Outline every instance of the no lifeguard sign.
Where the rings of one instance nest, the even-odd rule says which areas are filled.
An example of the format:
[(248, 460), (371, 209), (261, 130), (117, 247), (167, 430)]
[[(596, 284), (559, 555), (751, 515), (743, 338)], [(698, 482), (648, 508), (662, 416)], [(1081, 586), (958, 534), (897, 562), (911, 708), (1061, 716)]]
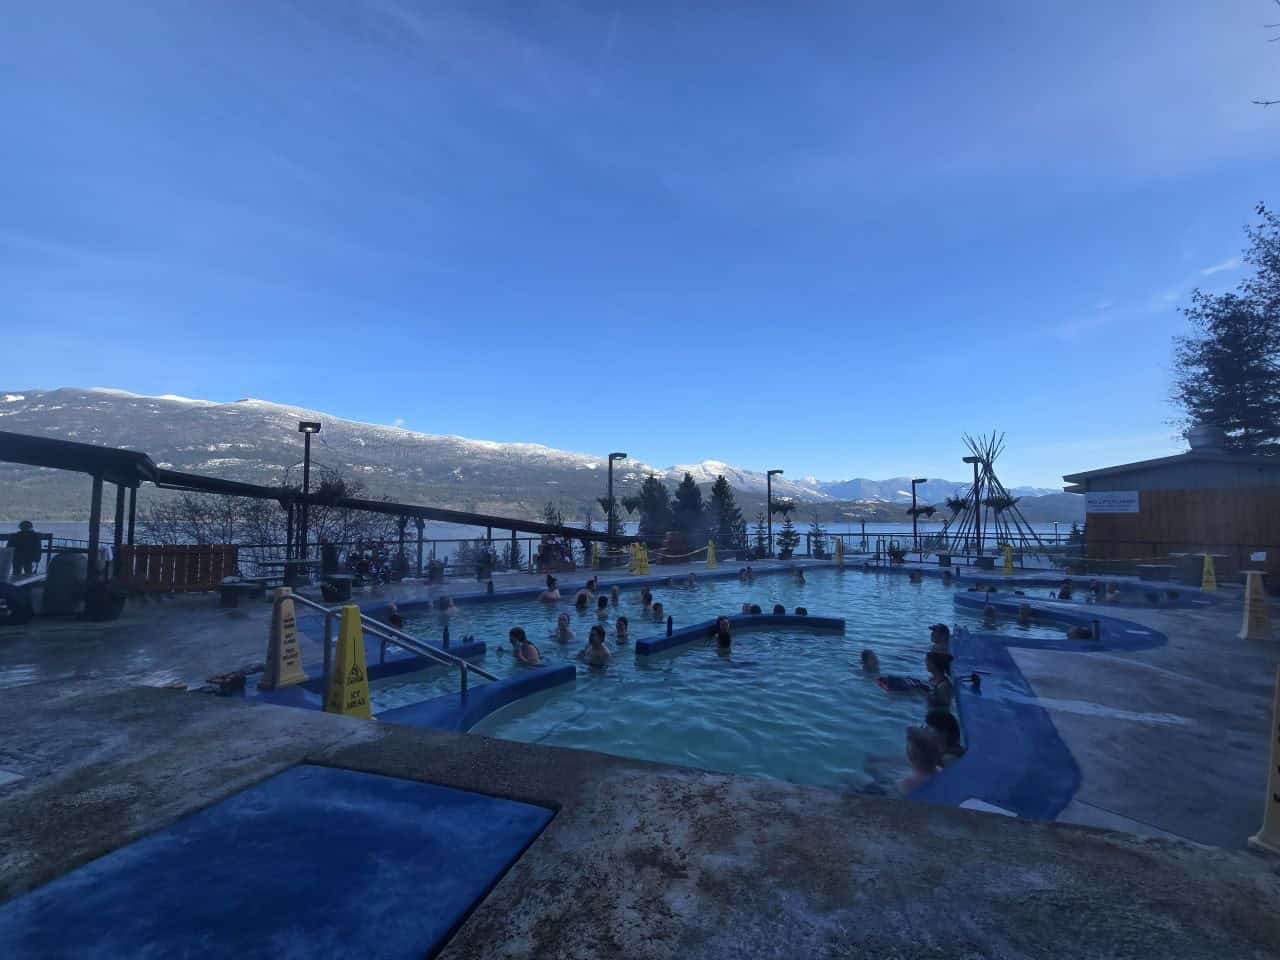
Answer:
[(1107, 513), (1114, 514), (1134, 514), (1139, 512), (1139, 491), (1099, 491), (1086, 493), (1086, 513), (1101, 514)]

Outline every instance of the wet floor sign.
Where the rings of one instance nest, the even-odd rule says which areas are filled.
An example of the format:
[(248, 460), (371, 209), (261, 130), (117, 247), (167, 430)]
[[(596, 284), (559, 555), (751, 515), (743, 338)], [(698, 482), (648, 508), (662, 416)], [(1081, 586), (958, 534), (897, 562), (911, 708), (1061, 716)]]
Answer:
[(297, 633), (295, 607), (290, 588), (282, 587), (277, 589), (270, 628), (268, 651), (263, 676), (259, 683), (260, 689), (269, 690), (304, 682), (307, 678), (302, 666)]
[(1246, 581), (1242, 627), (1237, 636), (1242, 640), (1268, 641), (1272, 639), (1272, 632), (1269, 603), (1263, 585), (1263, 571), (1245, 571)]
[(371, 719), (371, 713), (365, 651), (358, 605), (348, 605), (343, 607), (340, 619), (338, 644), (331, 671), (325, 705), (326, 712)]

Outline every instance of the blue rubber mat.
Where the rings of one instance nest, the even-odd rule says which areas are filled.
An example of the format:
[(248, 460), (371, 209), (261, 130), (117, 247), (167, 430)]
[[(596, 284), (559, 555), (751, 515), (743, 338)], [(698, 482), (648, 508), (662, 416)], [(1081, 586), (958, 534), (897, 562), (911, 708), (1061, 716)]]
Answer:
[(6, 958), (298, 957), (421, 958), (432, 954), (553, 817), (545, 808), (407, 780), (315, 766), (298, 766), (86, 865), (0, 908), (0, 941)]

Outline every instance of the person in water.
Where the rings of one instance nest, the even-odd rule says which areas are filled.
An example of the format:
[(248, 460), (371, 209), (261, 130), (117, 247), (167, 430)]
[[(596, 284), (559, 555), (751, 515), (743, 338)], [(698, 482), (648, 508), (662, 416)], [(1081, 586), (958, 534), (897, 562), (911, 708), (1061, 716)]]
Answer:
[(527, 637), (525, 630), (520, 627), (512, 627), (509, 632), (509, 640), (513, 655), (519, 662), (530, 665), (535, 665), (541, 662), (540, 653), (537, 647)]
[(585, 589), (581, 589), (576, 593), (574, 604), (577, 610), (584, 613), (589, 607), (592, 596), (590, 592)]
[(694, 573), (690, 572), (687, 576), (686, 581), (686, 586), (692, 587), (696, 585), (696, 577)]
[(1071, 600), (1073, 596), (1073, 586), (1070, 579), (1065, 579), (1057, 595), (1057, 599), (1062, 600)]
[(744, 602), (741, 607), (741, 613), (748, 616), (751, 612), (751, 604), (748, 602)]
[(936, 623), (930, 626), (930, 632), (931, 650), (936, 652), (950, 654), (950, 631), (948, 625), (941, 623)]
[(1093, 639), (1093, 632), (1089, 627), (1083, 626), (1073, 626), (1068, 629), (1067, 634), (1068, 639), (1085, 639), (1083, 640)]
[(746, 568), (740, 568), (737, 575), (739, 581), (747, 581), (747, 573)]
[(880, 663), (876, 654), (871, 649), (864, 649), (861, 653), (861, 667), (864, 673), (875, 675), (879, 675), (880, 671)]
[(807, 608), (802, 606), (795, 607), (794, 614), (797, 616), (807, 616), (808, 612)]
[(652, 607), (652, 614), (655, 621), (663, 621), (665, 618), (663, 610), (663, 606), (661, 602), (655, 602)]
[(922, 573), (918, 570), (911, 570), (909, 573), (909, 583), (922, 583)]
[(642, 587), (641, 592), (641, 598), (643, 609), (648, 610), (650, 609), (653, 603), (653, 599), (651, 591), (646, 587)]
[(751, 604), (748, 612), (752, 615), (762, 615), (762, 608), (757, 604)]
[(726, 650), (730, 647), (732, 642), (730, 621), (728, 617), (721, 615), (716, 620), (713, 630), (713, 634), (716, 640), (717, 647), (722, 650)]
[(598, 592), (598, 576), (592, 576), (586, 583), (584, 588), (593, 595)]
[(965, 750), (961, 743), (961, 737), (959, 723), (950, 711), (943, 709), (930, 709), (925, 718), (925, 729), (935, 740), (941, 753), (940, 765), (944, 767), (964, 754)]
[(609, 617), (609, 598), (601, 594), (597, 599), (597, 616), (602, 619)]
[(745, 579), (749, 582), (754, 582), (754, 573), (751, 566), (749, 564), (745, 569)]
[(952, 573), (948, 570), (944, 570), (942, 574), (942, 582), (944, 586), (950, 586), (952, 583)]
[(582, 661), (593, 667), (608, 665), (610, 657), (610, 652), (605, 644), (605, 631), (603, 625), (596, 624), (591, 627), (587, 646), (577, 654), (577, 659)]
[(1017, 618), (1018, 625), (1025, 627), (1031, 625), (1032, 619), (1032, 609), (1028, 603), (1022, 603), (1019, 607)]
[(543, 602), (555, 602), (561, 599), (556, 578), (549, 573), (546, 578), (546, 589), (540, 594), (538, 599)]
[(797, 566), (793, 568), (795, 582), (802, 585), (806, 583), (805, 576), (803, 570)]
[(572, 642), (574, 638), (573, 632), (570, 626), (570, 619), (568, 613), (562, 611), (559, 615), (557, 621), (557, 627), (555, 631), (552, 635), (556, 641), (562, 644), (566, 644)]
[(930, 689), (928, 693), (928, 703), (931, 708), (949, 709), (953, 696), (953, 688), (951, 678), (951, 666), (953, 659), (951, 655), (930, 651), (925, 657), (925, 665), (929, 675)]
[(396, 604), (393, 602), (389, 604), (386, 616), (386, 621), (391, 627), (399, 629), (403, 626), (403, 618), (398, 611)]
[(443, 612), (446, 616), (451, 616), (457, 612), (457, 608), (452, 597), (447, 595), (444, 599)]
[(983, 608), (982, 614), (984, 626), (991, 627), (996, 625), (997, 619), (997, 612), (995, 607), (991, 603), (986, 603)]
[(772, 611), (774, 615), (786, 615), (786, 608), (781, 604), (775, 604)]
[(619, 585), (615, 584), (611, 586), (610, 591), (609, 598), (611, 605), (618, 606), (620, 602), (620, 590)]
[(629, 622), (627, 616), (619, 616), (615, 622), (615, 643), (620, 644), (627, 643), (629, 638)]
[(907, 758), (912, 772), (898, 783), (902, 794), (908, 794), (929, 780), (937, 771), (941, 763), (942, 755), (933, 735), (921, 727), (912, 727), (907, 730), (906, 747)]

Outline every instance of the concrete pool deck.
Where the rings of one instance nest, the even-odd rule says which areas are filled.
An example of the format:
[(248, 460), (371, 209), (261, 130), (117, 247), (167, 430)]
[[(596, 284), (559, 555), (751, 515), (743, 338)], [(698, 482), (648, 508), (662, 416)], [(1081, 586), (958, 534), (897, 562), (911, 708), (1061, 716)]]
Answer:
[[(412, 779), (548, 807), (558, 813), (443, 949), (444, 958), (755, 956), (1265, 958), (1280, 952), (1280, 875), (1261, 856), (1101, 831), (675, 768), (589, 753), (420, 730), (166, 690), (140, 688), (111, 691), (43, 684), (13, 688), (5, 692), (6, 750), (26, 757), (27, 778), (0, 789), (0, 898), (9, 899), (300, 762)], [(200, 895), (200, 870), (192, 864), (190, 894)]]

